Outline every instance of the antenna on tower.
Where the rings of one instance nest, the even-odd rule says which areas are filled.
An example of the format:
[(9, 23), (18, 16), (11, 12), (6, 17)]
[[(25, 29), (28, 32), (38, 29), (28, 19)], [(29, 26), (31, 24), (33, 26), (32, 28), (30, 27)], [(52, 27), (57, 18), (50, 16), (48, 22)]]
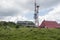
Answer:
[(37, 5), (36, 0), (33, 1), (35, 1), (34, 4), (35, 8), (34, 13), (35, 11), (34, 15), (35, 25), (37, 28), (39, 25), (38, 15), (39, 11), (39, 5)]

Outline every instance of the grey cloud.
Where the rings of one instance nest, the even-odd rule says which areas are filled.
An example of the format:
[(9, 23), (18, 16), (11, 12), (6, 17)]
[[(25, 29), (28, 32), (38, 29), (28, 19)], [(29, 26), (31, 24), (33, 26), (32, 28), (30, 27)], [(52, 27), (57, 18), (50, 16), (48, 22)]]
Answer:
[[(56, 4), (60, 4), (60, 0), (37, 0), (37, 3), (40, 7), (40, 9), (44, 9), (52, 7), (58, 5)], [(20, 5), (24, 8), (29, 9), (32, 11), (34, 10), (34, 4), (33, 0), (30, 0), (28, 3), (24, 4), (18, 4)]]
[[(16, 5), (14, 6), (15, 8), (8, 8), (8, 9), (3, 9), (3, 8), (0, 8), (0, 16), (13, 16), (20, 12), (19, 11), (23, 11), (19, 9), (21, 5), (22, 8), (29, 9), (30, 11), (33, 11), (34, 10), (34, 4), (33, 4), (34, 2), (32, 0), (29, 0), (27, 3), (24, 4), (22, 3), (23, 4), (19, 3), (19, 0), (15, 0), (15, 3)], [(58, 3), (60, 3), (60, 0), (37, 0), (38, 5), (40, 5), (40, 9), (44, 8), (45, 9), (55, 5), (54, 6), (57, 5)], [(18, 7), (19, 7), (19, 8)], [(18, 10), (17, 9), (18, 9)]]
[(57, 6), (55, 5), (60, 4), (60, 0), (41, 0), (43, 1), (39, 0), (38, 1), (38, 2), (42, 9), (43, 8), (48, 8), (53, 6)]
[(15, 9), (3, 9), (1, 10), (0, 11), (0, 16), (13, 16), (19, 12)]

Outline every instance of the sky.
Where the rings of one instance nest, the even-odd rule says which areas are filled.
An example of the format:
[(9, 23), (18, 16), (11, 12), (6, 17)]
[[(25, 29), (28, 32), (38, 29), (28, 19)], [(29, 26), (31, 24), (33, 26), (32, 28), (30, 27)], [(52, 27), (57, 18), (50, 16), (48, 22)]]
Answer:
[[(10, 21), (14, 22), (21, 21), (34, 21), (34, 0), (0, 0), (0, 21)], [(40, 24), (43, 20), (48, 20), (60, 22), (60, 0), (36, 0), (37, 3), (40, 7), (39, 11), (39, 15), (38, 18), (39, 16), (39, 20)]]

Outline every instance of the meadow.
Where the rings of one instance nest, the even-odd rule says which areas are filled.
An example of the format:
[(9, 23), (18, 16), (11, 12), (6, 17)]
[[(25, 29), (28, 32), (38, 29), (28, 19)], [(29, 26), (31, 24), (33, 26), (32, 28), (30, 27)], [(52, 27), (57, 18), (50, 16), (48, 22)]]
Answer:
[(51, 28), (53, 29), (40, 28), (29, 28), (26, 27), (22, 28), (12, 28), (8, 29), (0, 28), (0, 40), (60, 40), (60, 29), (55, 29)]

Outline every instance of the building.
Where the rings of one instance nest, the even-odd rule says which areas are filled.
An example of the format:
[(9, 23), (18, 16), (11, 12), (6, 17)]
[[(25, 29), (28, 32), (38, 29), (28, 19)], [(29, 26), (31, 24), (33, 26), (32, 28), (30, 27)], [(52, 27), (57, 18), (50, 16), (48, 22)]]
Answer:
[(32, 27), (36, 25), (31, 21), (19, 21), (16, 23), (22, 26)]
[(60, 24), (59, 24), (55, 21), (48, 21), (44, 20), (39, 27), (40, 28), (60, 28)]

